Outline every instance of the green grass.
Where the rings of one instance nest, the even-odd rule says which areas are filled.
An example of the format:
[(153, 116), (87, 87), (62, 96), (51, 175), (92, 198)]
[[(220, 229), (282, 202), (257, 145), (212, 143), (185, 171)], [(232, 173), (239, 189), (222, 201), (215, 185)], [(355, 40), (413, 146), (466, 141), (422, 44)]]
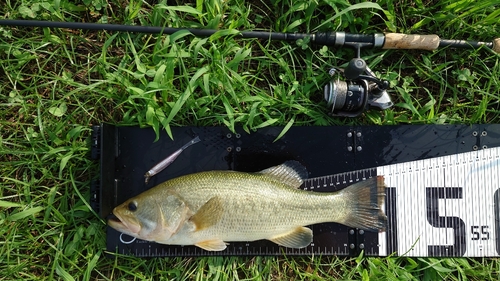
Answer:
[[(168, 36), (31, 28), (0, 28), (0, 280), (37, 280), (42, 279), (85, 280), (250, 279), (303, 280), (342, 279), (499, 280), (499, 259), (425, 258), (252, 257), (246, 258), (227, 257), (150, 259), (117, 256), (105, 259), (105, 224), (89, 207), (89, 182), (97, 175), (98, 165), (89, 159), (90, 126), (104, 122), (120, 125), (137, 125), (166, 131), (173, 126), (241, 126), (249, 132), (267, 126), (297, 125), (491, 123), (499, 123), (500, 56), (485, 49), (477, 50), (402, 51), (366, 50), (361, 53), (377, 74), (391, 82), (391, 94), (396, 105), (386, 112), (370, 111), (355, 119), (329, 117), (322, 96), (322, 87), (328, 80), (328, 68), (347, 64), (354, 52), (349, 49), (333, 49), (311, 45), (306, 41), (287, 43), (235, 38), (231, 35), (196, 38), (183, 32)], [(377, 1), (381, 9), (368, 8), (348, 10), (357, 2), (292, 0), (222, 1), (162, 1), (156, 6), (153, 1), (84, 0), (80, 1), (7, 0), (0, 7), (0, 18), (76, 21), (182, 27), (202, 27), (249, 30), (254, 29), (294, 32), (320, 31), (435, 33), (443, 38), (489, 41), (498, 36), (499, 1), (436, 0), (432, 1)]]

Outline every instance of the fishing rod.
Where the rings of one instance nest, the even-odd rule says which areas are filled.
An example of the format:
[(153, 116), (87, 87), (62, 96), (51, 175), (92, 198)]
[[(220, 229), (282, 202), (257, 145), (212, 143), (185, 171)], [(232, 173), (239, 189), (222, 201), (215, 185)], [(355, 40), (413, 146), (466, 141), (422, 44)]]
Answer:
[[(387, 90), (389, 85), (388, 81), (380, 80), (368, 67), (360, 55), (361, 48), (434, 50), (445, 47), (475, 49), (482, 47), (488, 48), (495, 52), (500, 54), (500, 37), (490, 42), (442, 39), (437, 35), (413, 35), (394, 33), (359, 34), (340, 32), (294, 33), (286, 33), (263, 31), (239, 31), (234, 36), (242, 38), (251, 38), (282, 41), (294, 41), (309, 38), (311, 43), (321, 45), (339, 47), (353, 47), (357, 52), (357, 56), (351, 60), (345, 69), (333, 68), (329, 72), (332, 78), (330, 82), (324, 87), (324, 97), (331, 110), (330, 114), (334, 116), (356, 117), (370, 107), (382, 110), (390, 108), (393, 104)], [(0, 26), (12, 26), (35, 27), (57, 28), (110, 31), (152, 34), (171, 34), (185, 29), (196, 37), (209, 37), (220, 30), (193, 28), (180, 28), (110, 24), (24, 20), (5, 20), (0, 20)], [(344, 76), (345, 80), (333, 79), (338, 74)]]
[[(240, 31), (236, 36), (243, 38), (252, 38), (283, 41), (295, 41), (301, 39), (310, 38), (311, 42), (318, 45), (335, 46), (339, 47), (348, 46), (355, 44), (363, 44), (363, 47), (367, 47), (387, 49), (410, 49), (431, 50), (446, 47), (475, 49), (484, 46), (500, 54), (500, 38), (495, 39), (491, 42), (484, 42), (474, 41), (441, 39), (436, 35), (409, 35), (396, 33), (356, 34), (341, 32), (294, 33), (287, 33), (263, 31)], [(126, 32), (152, 34), (172, 34), (182, 30), (186, 30), (198, 37), (208, 37), (220, 30), (212, 29), (186, 28), (176, 28), (152, 26), (143, 26), (112, 24), (86, 23), (80, 22), (62, 22), (30, 20), (15, 20), (1, 19), (0, 26), (13, 26), (36, 27), (59, 28), (86, 30), (96, 30)]]

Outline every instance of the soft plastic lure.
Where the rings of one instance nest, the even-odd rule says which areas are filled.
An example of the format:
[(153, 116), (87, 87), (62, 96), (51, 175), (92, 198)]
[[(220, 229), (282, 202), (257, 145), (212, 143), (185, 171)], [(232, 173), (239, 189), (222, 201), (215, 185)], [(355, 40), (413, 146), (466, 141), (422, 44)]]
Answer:
[(184, 145), (179, 149), (154, 166), (144, 175), (146, 184), (148, 183), (149, 179), (163, 170), (176, 160), (175, 159), (185, 150), (185, 149), (194, 144), (200, 142), (200, 140), (199, 136), (196, 136), (196, 137)]

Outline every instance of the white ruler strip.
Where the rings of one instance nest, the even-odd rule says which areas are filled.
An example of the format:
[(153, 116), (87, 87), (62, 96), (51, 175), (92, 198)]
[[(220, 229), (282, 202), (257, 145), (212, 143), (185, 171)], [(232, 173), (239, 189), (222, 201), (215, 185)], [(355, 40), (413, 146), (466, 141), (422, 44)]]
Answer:
[[(500, 148), (490, 148), (477, 151), (415, 161), (399, 164), (377, 167), (377, 174), (385, 176), (385, 182), (388, 187), (394, 187), (396, 191), (397, 243), (397, 255), (418, 256), (464, 256), (471, 257), (500, 256), (498, 245), (500, 222), (496, 221), (500, 214), (495, 214), (495, 200), (494, 195), (500, 187), (499, 177), (500, 169)], [(386, 233), (379, 234), (380, 242), (380, 255), (386, 255), (392, 254), (387, 252)]]

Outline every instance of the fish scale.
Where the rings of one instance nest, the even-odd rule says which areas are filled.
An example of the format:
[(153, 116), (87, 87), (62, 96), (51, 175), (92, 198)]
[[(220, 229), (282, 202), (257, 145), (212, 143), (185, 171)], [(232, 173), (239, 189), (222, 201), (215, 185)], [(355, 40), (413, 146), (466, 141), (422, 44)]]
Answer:
[[(177, 185), (174, 189), (185, 199), (195, 212), (212, 197), (221, 196), (225, 199), (224, 208), (224, 215), (220, 222), (213, 226), (212, 232), (226, 233), (226, 235), (238, 235), (242, 232), (248, 234), (252, 231), (267, 232), (285, 231), (290, 229), (291, 222), (300, 225), (306, 223), (311, 224), (311, 221), (322, 221), (330, 219), (329, 212), (317, 212), (318, 209), (328, 207), (330, 199), (322, 194), (312, 194), (282, 186), (278, 188), (270, 188), (259, 181), (245, 181), (249, 184), (244, 187), (238, 185), (241, 180), (241, 173), (209, 172), (208, 179), (204, 184), (208, 187), (196, 190), (192, 185)], [(223, 186), (215, 179), (218, 174), (227, 174), (233, 178), (225, 182)], [(287, 201), (304, 203), (300, 205), (294, 204), (287, 204)], [(204, 173), (199, 176), (204, 176), (208, 173)], [(273, 217), (268, 217), (271, 213)], [(267, 223), (262, 224), (263, 220)]]

